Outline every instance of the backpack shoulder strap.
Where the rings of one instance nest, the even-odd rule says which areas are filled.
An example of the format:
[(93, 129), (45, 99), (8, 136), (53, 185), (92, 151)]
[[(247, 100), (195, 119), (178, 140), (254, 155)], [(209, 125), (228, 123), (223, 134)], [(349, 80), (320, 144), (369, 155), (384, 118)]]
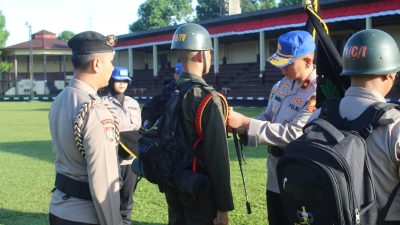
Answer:
[(367, 139), (374, 129), (378, 127), (387, 125), (394, 122), (393, 118), (381, 119), (382, 115), (391, 109), (400, 107), (395, 104), (382, 102), (376, 102), (370, 105), (359, 117), (354, 120), (350, 121), (340, 116), (339, 108), (341, 99), (339, 98), (335, 98), (324, 101), (321, 107), (321, 113), (319, 117), (325, 119), (339, 129), (356, 131), (365, 139)]
[(378, 216), (378, 224), (384, 224), (386, 217), (391, 205), (392, 204), (395, 197), (398, 191), (400, 186), (400, 182), (399, 182), (392, 191), (389, 197), (387, 202), (384, 207), (380, 210), (379, 209)]
[(368, 107), (358, 118), (350, 122), (350, 130), (353, 130), (358, 132), (362, 137), (366, 139), (371, 134), (374, 129), (378, 127), (383, 126), (390, 124), (394, 122), (394, 118), (381, 119), (382, 116), (388, 111), (396, 107), (396, 105), (394, 104), (382, 102), (376, 102), (368, 106)]

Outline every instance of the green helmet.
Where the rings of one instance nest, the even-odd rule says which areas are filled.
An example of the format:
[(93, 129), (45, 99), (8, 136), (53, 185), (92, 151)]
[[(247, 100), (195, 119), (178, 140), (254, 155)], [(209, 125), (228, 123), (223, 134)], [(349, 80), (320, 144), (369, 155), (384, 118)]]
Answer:
[(171, 47), (172, 50), (176, 49), (193, 50), (213, 50), (212, 44), (210, 36), (208, 32), (205, 28), (200, 25), (192, 23), (187, 23), (178, 27), (173, 36)]
[(394, 39), (388, 34), (383, 31), (374, 29), (368, 29), (366, 30), (360, 31), (351, 36), (344, 47), (342, 59), (343, 69), (341, 75), (384, 75), (400, 71), (400, 56), (399, 49)]

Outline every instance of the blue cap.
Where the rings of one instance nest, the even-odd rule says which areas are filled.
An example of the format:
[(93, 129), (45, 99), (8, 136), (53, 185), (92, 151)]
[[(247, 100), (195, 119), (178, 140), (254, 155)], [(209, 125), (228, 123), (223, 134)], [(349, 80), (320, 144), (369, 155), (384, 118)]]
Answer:
[(282, 68), (288, 65), (292, 62), (299, 57), (309, 54), (315, 50), (315, 43), (311, 35), (308, 31), (295, 30), (282, 35), (278, 39), (277, 52), (268, 59), (271, 64), (278, 68)]
[(182, 73), (183, 69), (182, 64), (181, 63), (177, 63), (175, 66), (175, 72), (179, 74)]
[(128, 75), (128, 69), (124, 67), (114, 67), (114, 69), (112, 73), (112, 78), (117, 81), (123, 81), (128, 80), (130, 84), (131, 81), (131, 79)]

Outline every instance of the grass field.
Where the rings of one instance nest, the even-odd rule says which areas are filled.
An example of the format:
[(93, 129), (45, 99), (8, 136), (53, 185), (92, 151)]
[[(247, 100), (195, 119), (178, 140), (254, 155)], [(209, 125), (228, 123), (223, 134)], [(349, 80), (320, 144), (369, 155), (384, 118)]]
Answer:
[[(54, 182), (54, 169), (47, 115), (51, 103), (43, 102), (0, 102), (0, 169), (1, 173), (0, 184), (0, 225), (48, 225), (48, 206)], [(266, 174), (266, 153), (265, 148), (246, 148), (244, 152), (247, 162), (244, 166), (244, 170), (249, 197), (253, 211), (252, 215), (247, 215), (243, 187), (233, 142), (229, 140), (231, 164), (231, 181), (233, 190), (235, 209), (229, 216), (231, 225), (258, 225), (266, 224), (265, 186)], [(163, 194), (159, 192), (157, 186), (151, 184), (143, 179), (139, 184), (134, 197), (135, 205), (132, 217), (134, 225), (150, 225), (167, 224), (167, 208)], [(234, 109), (250, 116), (255, 116), (263, 109), (257, 108), (238, 108)]]

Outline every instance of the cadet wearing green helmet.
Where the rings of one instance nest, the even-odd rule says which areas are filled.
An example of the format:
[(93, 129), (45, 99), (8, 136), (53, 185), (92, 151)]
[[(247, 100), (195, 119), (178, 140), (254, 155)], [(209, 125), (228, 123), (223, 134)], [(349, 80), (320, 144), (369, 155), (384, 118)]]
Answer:
[[(228, 212), (234, 209), (230, 180), (230, 174), (229, 159), (226, 136), (226, 117), (227, 113), (226, 100), (218, 95), (218, 93), (210, 86), (205, 81), (202, 77), (208, 73), (211, 65), (211, 52), (213, 49), (208, 31), (203, 27), (197, 24), (192, 23), (188, 23), (178, 27), (174, 34), (171, 47), (177, 53), (178, 57), (182, 64), (183, 70), (177, 81), (178, 85), (191, 81), (200, 83), (202, 87), (196, 86), (184, 96), (181, 109), (182, 120), (184, 121), (183, 127), (187, 143), (192, 146), (197, 153), (196, 155), (197, 161), (196, 172), (206, 174), (210, 180), (210, 189), (204, 194), (195, 196), (170, 188), (165, 188), (165, 194), (168, 205), (169, 225), (197, 225), (228, 224)], [(201, 118), (202, 122), (203, 138), (199, 144), (195, 143), (198, 138), (195, 125), (196, 111), (199, 105), (208, 93), (212, 93), (212, 98), (207, 103)]]
[[(342, 59), (343, 69), (341, 76), (351, 76), (351, 86), (345, 93), (345, 97), (341, 100), (339, 110), (342, 117), (351, 120), (355, 119), (370, 105), (376, 102), (386, 102), (385, 97), (389, 92), (393, 85), (400, 69), (400, 56), (399, 49), (394, 39), (388, 34), (380, 30), (372, 29), (367, 29), (356, 33), (348, 40), (344, 48)], [(395, 193), (393, 202), (389, 209), (385, 218), (385, 225), (400, 224), (400, 194), (394, 190), (399, 185), (400, 145), (400, 111), (393, 109), (385, 113), (382, 118), (392, 118), (395, 122), (383, 127), (377, 127), (367, 140), (368, 154), (370, 158), (378, 206), (380, 210), (385, 207), (391, 193)], [(320, 111), (319, 109), (311, 116), (310, 120), (319, 116)]]

